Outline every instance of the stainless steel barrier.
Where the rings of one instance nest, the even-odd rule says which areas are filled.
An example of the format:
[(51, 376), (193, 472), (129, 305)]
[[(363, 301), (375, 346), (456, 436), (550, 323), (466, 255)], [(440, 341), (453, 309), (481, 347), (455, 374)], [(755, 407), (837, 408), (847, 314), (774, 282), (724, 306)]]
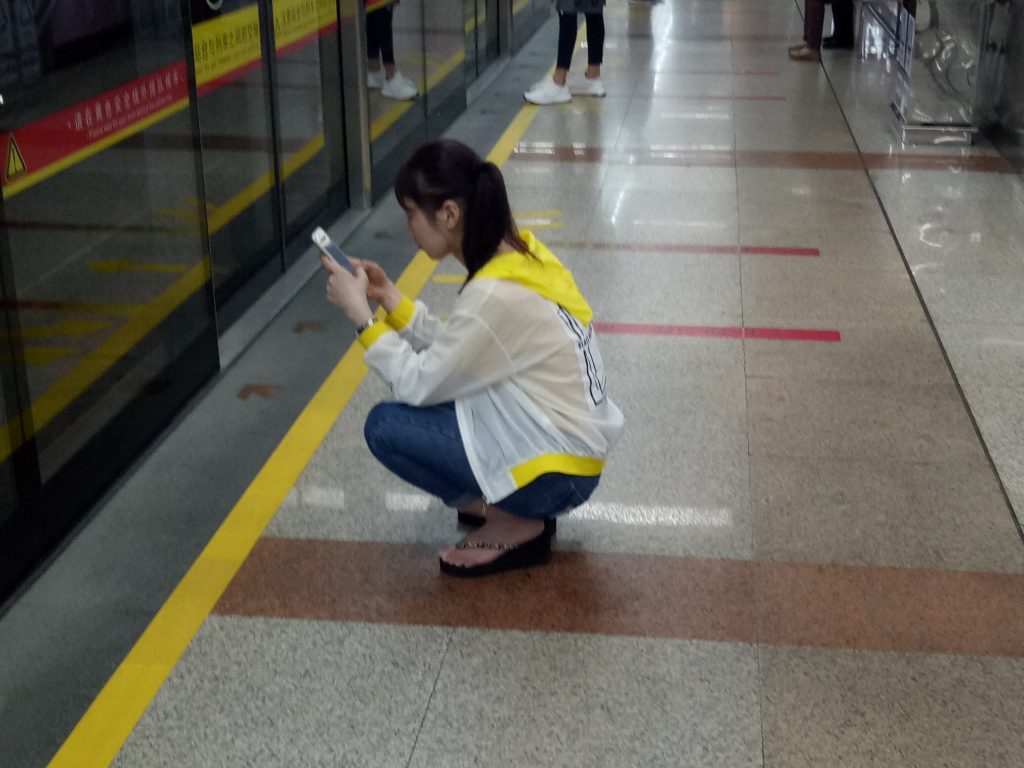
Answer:
[(893, 0), (876, 1), (862, 3), (859, 24), (861, 58), (890, 58), (899, 77), (892, 107), (902, 139), (907, 143), (970, 144), (981, 127), (997, 120), (996, 109), (1008, 38), (1010, 0), (918, 0), (915, 16)]

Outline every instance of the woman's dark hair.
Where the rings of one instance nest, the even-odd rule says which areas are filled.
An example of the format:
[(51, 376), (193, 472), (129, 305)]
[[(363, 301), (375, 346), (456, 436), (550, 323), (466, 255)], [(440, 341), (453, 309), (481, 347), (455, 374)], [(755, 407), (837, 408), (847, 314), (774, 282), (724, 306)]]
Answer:
[(507, 241), (515, 251), (529, 255), (529, 248), (519, 234), (513, 217), (500, 170), (493, 163), (484, 161), (469, 147), (455, 140), (446, 139), (430, 142), (420, 147), (399, 171), (393, 187), (399, 204), (406, 208), (411, 204), (426, 212), (436, 213), (447, 199), (455, 201), (463, 208), (463, 232), (462, 253), (468, 272), (467, 281), (492, 258), (503, 241)]

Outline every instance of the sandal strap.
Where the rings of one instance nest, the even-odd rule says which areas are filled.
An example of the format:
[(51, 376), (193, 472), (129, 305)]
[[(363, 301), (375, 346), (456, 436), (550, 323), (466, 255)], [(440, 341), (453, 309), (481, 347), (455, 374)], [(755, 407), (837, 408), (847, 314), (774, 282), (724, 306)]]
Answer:
[(473, 549), (478, 549), (500, 551), (510, 551), (518, 548), (521, 545), (512, 545), (500, 543), (486, 542), (471, 542), (463, 540), (456, 544), (455, 548), (460, 550)]

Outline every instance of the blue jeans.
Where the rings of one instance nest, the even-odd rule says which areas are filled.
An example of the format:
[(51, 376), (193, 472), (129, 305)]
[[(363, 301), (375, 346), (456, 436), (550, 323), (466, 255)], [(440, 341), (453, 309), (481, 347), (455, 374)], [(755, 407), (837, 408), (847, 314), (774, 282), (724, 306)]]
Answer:
[[(482, 493), (474, 477), (460, 435), (454, 404), (449, 403), (428, 407), (417, 407), (385, 401), (375, 406), (368, 416), (364, 430), (367, 445), (376, 458), (390, 470), (404, 480), (439, 498), (448, 506), (464, 505), (481, 497)], [(592, 495), (600, 477), (581, 477), (549, 472), (540, 476), (528, 485), (492, 504), (511, 514), (524, 518), (539, 519), (551, 518), (583, 504)]]

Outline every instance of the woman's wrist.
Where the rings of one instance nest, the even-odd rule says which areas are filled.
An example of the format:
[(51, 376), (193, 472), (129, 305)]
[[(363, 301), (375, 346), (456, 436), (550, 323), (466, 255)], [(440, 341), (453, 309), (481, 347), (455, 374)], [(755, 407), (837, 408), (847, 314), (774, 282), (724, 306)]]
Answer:
[(392, 314), (402, 301), (403, 295), (394, 284), (391, 284), (385, 292), (381, 300), (380, 304), (388, 314)]
[(370, 322), (374, 319), (374, 314), (367, 302), (364, 306), (356, 307), (346, 313), (350, 321), (358, 328), (362, 327)]

